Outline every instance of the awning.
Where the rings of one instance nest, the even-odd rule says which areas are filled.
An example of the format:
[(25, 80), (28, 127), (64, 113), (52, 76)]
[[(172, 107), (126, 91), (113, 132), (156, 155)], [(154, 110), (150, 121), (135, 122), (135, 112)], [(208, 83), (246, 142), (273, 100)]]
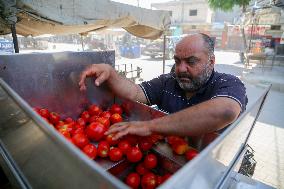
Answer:
[(38, 0), (16, 0), (14, 3), (9, 0), (0, 0), (0, 34), (4, 34), (11, 33), (9, 24), (16, 22), (16, 26), (17, 34), (25, 36), (31, 35), (36, 36), (44, 34), (64, 34), (87, 33), (87, 32), (100, 30), (112, 27), (116, 27), (123, 28), (130, 33), (141, 38), (151, 39), (155, 39), (161, 36), (163, 32), (170, 27), (170, 13), (167, 11), (151, 10), (106, 0), (50, 0), (46, 1)]

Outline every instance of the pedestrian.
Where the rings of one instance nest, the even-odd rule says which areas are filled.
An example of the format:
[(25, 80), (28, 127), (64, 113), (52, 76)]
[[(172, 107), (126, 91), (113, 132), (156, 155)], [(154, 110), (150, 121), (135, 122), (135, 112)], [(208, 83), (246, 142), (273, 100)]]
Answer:
[(162, 110), (170, 114), (163, 117), (147, 121), (139, 121), (123, 122), (114, 124), (105, 134), (115, 133), (116, 139), (128, 134), (132, 134), (142, 136), (147, 136), (153, 133), (157, 133), (165, 135), (196, 136), (216, 131), (219, 132), (223, 130), (230, 124), (245, 110), (247, 102), (246, 89), (243, 83), (235, 76), (214, 71), (215, 58), (214, 53), (214, 43), (209, 36), (200, 33), (184, 37), (176, 46), (174, 58), (175, 62), (175, 67), (174, 72), (162, 75), (149, 81), (145, 81), (138, 85), (121, 76), (108, 64), (93, 64), (82, 72), (79, 84), (81, 90), (86, 90), (85, 81), (86, 77), (96, 77), (95, 84), (99, 87), (104, 81), (117, 96), (122, 97), (150, 105), (156, 105)]

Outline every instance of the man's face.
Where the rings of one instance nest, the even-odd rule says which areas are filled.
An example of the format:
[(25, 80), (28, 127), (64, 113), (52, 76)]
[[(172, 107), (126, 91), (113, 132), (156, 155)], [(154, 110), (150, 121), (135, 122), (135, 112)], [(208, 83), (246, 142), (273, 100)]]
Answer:
[(204, 45), (204, 42), (201, 36), (197, 35), (189, 36), (180, 41), (177, 45), (175, 55), (174, 57), (175, 61), (175, 72), (177, 81), (182, 89), (183, 89), (187, 92), (194, 92), (201, 88), (208, 80), (212, 72), (214, 65), (214, 61), (215, 63), (214, 57), (209, 57), (208, 53)]

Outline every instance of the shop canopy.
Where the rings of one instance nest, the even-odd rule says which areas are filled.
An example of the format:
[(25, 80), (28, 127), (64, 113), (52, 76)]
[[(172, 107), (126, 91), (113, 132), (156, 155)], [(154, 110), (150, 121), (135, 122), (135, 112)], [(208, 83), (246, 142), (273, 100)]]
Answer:
[(31, 35), (36, 36), (44, 34), (72, 34), (79, 33), (81, 34), (113, 27), (118, 28), (122, 28), (136, 36), (147, 39), (155, 39), (161, 36), (163, 32), (169, 28), (170, 24), (170, 15), (168, 11), (152, 10), (137, 7), (107, 0), (50, 0), (46, 1), (40, 0), (0, 0), (0, 34), (6, 34), (11, 33), (10, 25), (16, 23), (17, 34), (25, 36)]

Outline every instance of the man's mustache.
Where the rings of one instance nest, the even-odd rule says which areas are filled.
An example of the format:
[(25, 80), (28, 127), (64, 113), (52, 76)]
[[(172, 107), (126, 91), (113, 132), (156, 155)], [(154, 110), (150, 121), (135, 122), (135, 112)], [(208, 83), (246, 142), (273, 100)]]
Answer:
[(191, 75), (187, 73), (179, 73), (175, 75), (179, 78), (185, 78), (192, 79)]

